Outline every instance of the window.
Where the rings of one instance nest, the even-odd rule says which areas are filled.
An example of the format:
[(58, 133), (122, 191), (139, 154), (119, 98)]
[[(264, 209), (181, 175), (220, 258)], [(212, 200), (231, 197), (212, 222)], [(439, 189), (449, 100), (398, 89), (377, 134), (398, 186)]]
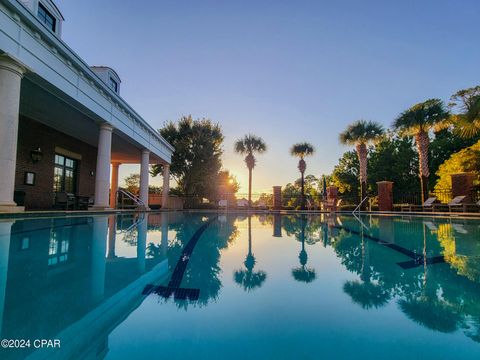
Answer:
[(40, 3), (39, 3), (37, 16), (51, 31), (55, 32), (56, 26), (56, 20), (50, 12)]
[(75, 193), (76, 185), (76, 176), (77, 160), (66, 157), (62, 155), (56, 154), (55, 156), (54, 179), (53, 187), (55, 192), (60, 192)]
[(60, 230), (53, 228), (51, 232), (49, 244), (48, 259), (48, 265), (52, 266), (60, 264), (65, 263), (69, 260), (69, 239), (71, 235), (71, 229), (69, 228), (60, 229)]
[(118, 93), (118, 84), (111, 76), (109, 79), (109, 85), (114, 91)]

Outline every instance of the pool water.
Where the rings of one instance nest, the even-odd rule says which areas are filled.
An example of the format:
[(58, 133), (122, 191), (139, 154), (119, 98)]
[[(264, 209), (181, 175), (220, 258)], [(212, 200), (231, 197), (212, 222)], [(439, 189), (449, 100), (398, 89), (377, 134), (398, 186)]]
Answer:
[[(14, 220), (0, 220), (0, 339), (31, 339), (30, 347), (0, 349), (0, 359), (78, 359), (143, 359), (147, 358), (246, 359), (262, 358), (273, 359), (480, 359), (480, 221), (455, 218), (354, 216), (187, 213), (162, 213)], [(59, 339), (61, 347), (35, 348), (34, 339)]]

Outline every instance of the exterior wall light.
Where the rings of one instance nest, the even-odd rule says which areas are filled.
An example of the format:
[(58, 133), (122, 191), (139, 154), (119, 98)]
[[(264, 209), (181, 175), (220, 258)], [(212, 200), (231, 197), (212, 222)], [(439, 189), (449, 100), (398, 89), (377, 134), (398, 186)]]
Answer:
[(31, 157), (33, 163), (36, 163), (42, 160), (43, 158), (43, 154), (40, 147), (36, 149), (31, 151), (30, 153), (30, 157)]

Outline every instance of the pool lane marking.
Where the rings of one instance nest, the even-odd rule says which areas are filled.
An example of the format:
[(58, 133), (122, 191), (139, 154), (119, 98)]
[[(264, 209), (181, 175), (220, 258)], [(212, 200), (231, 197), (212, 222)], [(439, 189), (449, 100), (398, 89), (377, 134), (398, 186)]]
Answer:
[(215, 216), (200, 227), (194, 234), (184, 248), (182, 252), (169, 282), (167, 286), (155, 286), (151, 284), (146, 285), (142, 293), (143, 295), (147, 295), (153, 292), (165, 298), (169, 298), (173, 293), (175, 300), (183, 300), (187, 299), (194, 300), (198, 300), (200, 292), (200, 289), (180, 288), (181, 283), (189, 261), (197, 243), (203, 233), (219, 216)]
[[(399, 262), (396, 264), (405, 269), (409, 269), (417, 267), (426, 264), (428, 265), (433, 264), (444, 263), (445, 261), (444, 257), (440, 256), (428, 257), (425, 259), (423, 255), (420, 255), (413, 251), (405, 248), (399, 245), (389, 242), (384, 241), (380, 239), (370, 235), (368, 233), (364, 233), (363, 236), (381, 245), (401, 253), (413, 259), (408, 261), (403, 262)], [(361, 232), (354, 230), (341, 226), (334, 226), (334, 228), (341, 229), (358, 236), (362, 236)]]

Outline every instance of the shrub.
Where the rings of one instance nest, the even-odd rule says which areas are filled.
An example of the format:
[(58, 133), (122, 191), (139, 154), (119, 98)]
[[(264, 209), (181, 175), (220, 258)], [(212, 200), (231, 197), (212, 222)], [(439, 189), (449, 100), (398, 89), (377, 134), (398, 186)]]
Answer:
[(480, 141), (475, 144), (451, 155), (445, 162), (440, 165), (438, 170), (436, 173), (439, 178), (435, 186), (435, 191), (446, 189), (451, 189), (451, 175), (453, 174), (465, 172), (472, 172), (476, 174), (476, 177), (474, 181), (474, 185), (480, 185)]

